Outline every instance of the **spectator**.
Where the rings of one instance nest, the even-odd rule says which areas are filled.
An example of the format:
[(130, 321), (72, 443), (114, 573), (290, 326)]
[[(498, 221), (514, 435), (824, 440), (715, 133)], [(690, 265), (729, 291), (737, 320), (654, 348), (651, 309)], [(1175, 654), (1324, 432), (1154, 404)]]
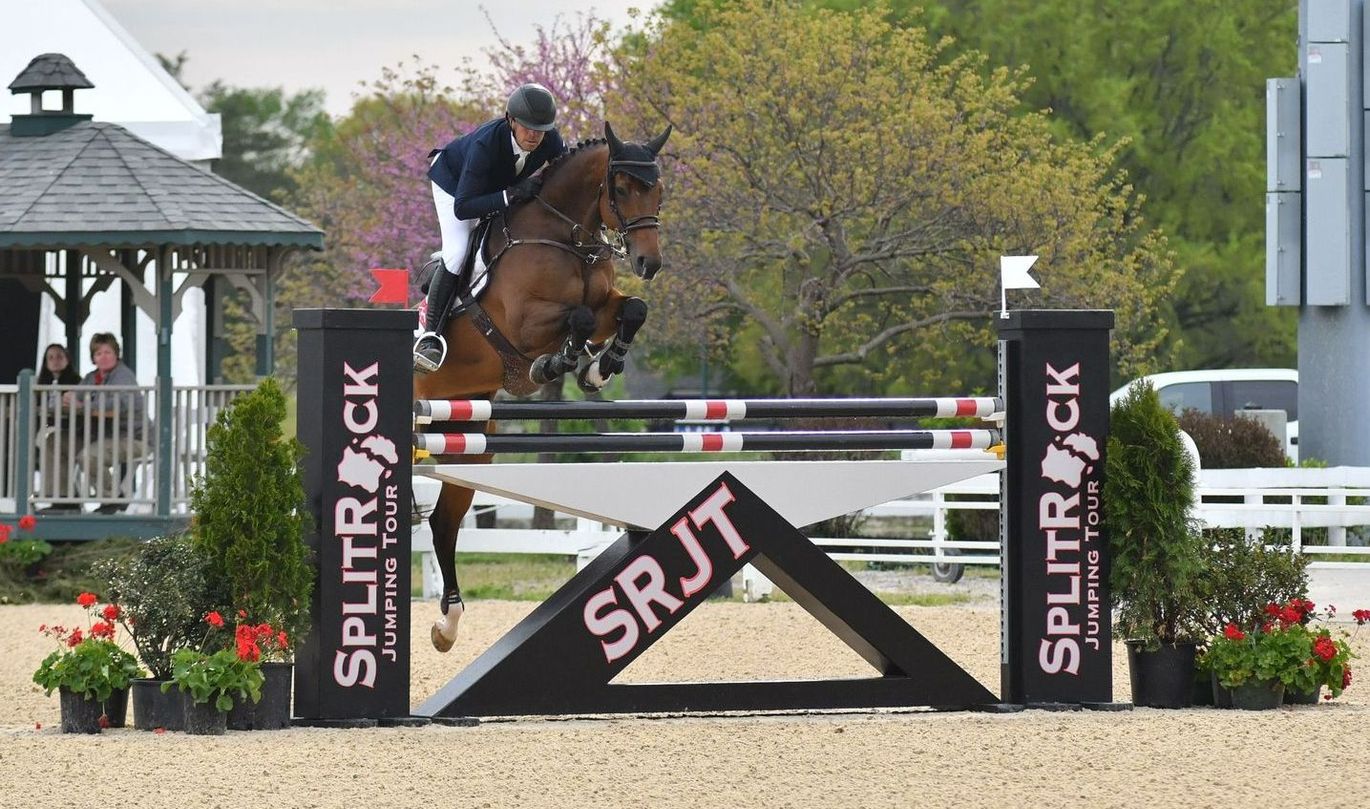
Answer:
[[(72, 495), (70, 488), (70, 471), (82, 446), (78, 423), (71, 423), (69, 407), (64, 407), (60, 398), (52, 390), (40, 394), (40, 400), (45, 402), (46, 424), (41, 425), (39, 447), (41, 455), (39, 461), (43, 476), (41, 495), (49, 497), (68, 497)], [(37, 385), (78, 385), (81, 380), (66, 348), (62, 344), (52, 343), (45, 349), (43, 366), (36, 379)], [(73, 503), (59, 503), (41, 511), (48, 513), (68, 511), (80, 511), (80, 506)]]
[[(94, 497), (106, 500), (119, 498), (122, 472), (127, 463), (149, 453), (145, 438), (149, 432), (144, 413), (144, 401), (141, 393), (129, 391), (117, 393), (82, 393), (79, 399), (70, 392), (63, 396), (64, 403), (86, 412), (86, 444), (81, 454), (82, 465)], [(120, 347), (116, 337), (109, 333), (98, 333), (90, 340), (90, 356), (95, 368), (80, 381), (83, 386), (137, 386), (137, 380), (134, 372), (120, 361)], [(96, 513), (107, 514), (123, 511), (123, 505), (115, 503), (102, 503)]]
[(80, 383), (81, 378), (78, 372), (71, 362), (70, 356), (66, 348), (60, 344), (54, 342), (45, 349), (43, 369), (37, 375), (36, 384), (43, 385), (75, 385)]

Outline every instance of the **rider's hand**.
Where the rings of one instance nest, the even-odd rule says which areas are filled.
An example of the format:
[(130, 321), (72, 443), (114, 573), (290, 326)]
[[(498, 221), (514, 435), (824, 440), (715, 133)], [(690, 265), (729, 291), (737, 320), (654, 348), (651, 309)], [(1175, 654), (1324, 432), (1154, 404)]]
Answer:
[(542, 183), (540, 177), (530, 176), (517, 182), (507, 190), (508, 203), (510, 206), (533, 199), (541, 191)]

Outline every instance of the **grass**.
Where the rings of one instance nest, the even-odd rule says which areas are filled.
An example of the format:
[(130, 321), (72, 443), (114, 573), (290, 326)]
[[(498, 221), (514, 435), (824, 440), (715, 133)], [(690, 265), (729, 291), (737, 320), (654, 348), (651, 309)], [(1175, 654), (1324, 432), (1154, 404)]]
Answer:
[[(533, 601), (541, 601), (547, 598), (576, 572), (575, 556), (524, 554), (468, 554), (458, 553), (456, 561), (457, 572), (463, 598)], [(422, 594), (421, 554), (413, 554), (411, 595), (419, 598)]]
[[(575, 558), (569, 556), (525, 554), (458, 554), (456, 564), (462, 594), (465, 599), (490, 599), (524, 601), (544, 601), (576, 572)], [(879, 599), (892, 606), (945, 606), (965, 603), (972, 600), (971, 596), (960, 592), (930, 593), (876, 592)], [(411, 595), (416, 598), (422, 597), (422, 569), (421, 554), (415, 553), (411, 567)], [(771, 598), (775, 601), (792, 601), (777, 588)], [(863, 569), (864, 565), (857, 563), (842, 563), (848, 569)], [(735, 588), (732, 600), (741, 601), (741, 589)], [(985, 572), (997, 576), (997, 569)], [(967, 570), (967, 575), (971, 575), (973, 567)], [(975, 571), (975, 575), (985, 575), (980, 571)]]

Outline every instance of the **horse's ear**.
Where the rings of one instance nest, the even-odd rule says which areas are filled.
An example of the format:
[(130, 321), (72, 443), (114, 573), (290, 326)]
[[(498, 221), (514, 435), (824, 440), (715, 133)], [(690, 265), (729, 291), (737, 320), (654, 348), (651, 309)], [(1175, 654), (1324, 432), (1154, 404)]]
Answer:
[(646, 148), (651, 151), (654, 156), (657, 155), (664, 146), (670, 135), (674, 127), (669, 123), (665, 130), (653, 140), (646, 144)]
[(609, 122), (606, 120), (604, 124), (605, 137), (609, 145), (611, 154), (617, 154), (621, 152), (624, 146), (623, 142), (615, 135)]

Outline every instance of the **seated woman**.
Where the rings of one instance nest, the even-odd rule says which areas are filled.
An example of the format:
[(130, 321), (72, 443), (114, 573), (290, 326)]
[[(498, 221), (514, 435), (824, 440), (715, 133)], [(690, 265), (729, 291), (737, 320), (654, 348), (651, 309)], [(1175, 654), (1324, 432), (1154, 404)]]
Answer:
[[(39, 428), (39, 468), (43, 477), (38, 499), (70, 498), (78, 495), (70, 489), (71, 470), (82, 447), (80, 424), (70, 418), (70, 409), (62, 404), (61, 398), (52, 391), (39, 393), (39, 400), (42, 405)], [(36, 378), (36, 384), (40, 386), (80, 384), (80, 376), (66, 348), (62, 344), (54, 343), (45, 348), (43, 365)], [(43, 512), (80, 511), (80, 505), (73, 503), (58, 503)]]
[[(126, 391), (115, 393), (82, 393), (79, 398), (68, 391), (62, 400), (79, 412), (84, 411), (85, 446), (81, 453), (82, 466), (94, 496), (103, 500), (119, 499), (123, 465), (146, 455), (150, 451), (145, 438), (151, 433), (144, 412), (144, 399), (141, 392)], [(95, 368), (80, 381), (83, 386), (134, 386), (138, 384), (134, 372), (120, 361), (120, 343), (112, 333), (98, 333), (90, 340), (90, 355)], [(97, 508), (97, 513), (108, 514), (124, 510), (122, 504), (105, 502)]]

